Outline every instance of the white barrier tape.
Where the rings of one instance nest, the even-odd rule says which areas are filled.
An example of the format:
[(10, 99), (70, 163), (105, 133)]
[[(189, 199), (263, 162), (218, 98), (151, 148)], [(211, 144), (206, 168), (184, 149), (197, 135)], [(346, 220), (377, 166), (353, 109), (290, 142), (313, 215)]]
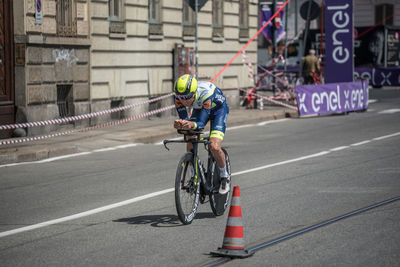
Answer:
[(130, 117), (125, 119), (120, 120), (106, 123), (95, 126), (89, 127), (82, 129), (77, 129), (64, 132), (56, 133), (55, 133), (48, 135), (34, 137), (30, 137), (8, 140), (0, 140), (0, 145), (6, 145), (20, 143), (25, 143), (25, 142), (41, 140), (59, 136), (67, 135), (73, 133), (80, 132), (84, 132), (95, 129), (102, 128), (110, 126), (117, 125), (128, 122), (129, 121), (140, 119), (152, 115), (159, 113), (175, 108), (175, 105), (171, 105), (166, 107)]
[(276, 75), (275, 75), (271, 72), (267, 70), (265, 70), (266, 73), (276, 78), (276, 80), (280, 82), (282, 84), (286, 86), (291, 89), (294, 89), (294, 86), (288, 83), (288, 82), (281, 79)]
[(247, 66), (249, 72), (248, 76), (253, 85), (254, 83), (254, 76), (253, 67), (249, 57), (248, 56), (244, 49), (242, 52), (242, 60), (243, 64), (245, 67)]
[[(288, 105), (288, 104), (277, 101), (274, 99), (279, 99), (277, 98), (271, 97), (259, 95), (259, 94), (254, 93), (255, 96), (266, 100), (272, 103), (286, 107), (294, 110), (298, 110), (298, 108), (294, 106)], [(242, 91), (243, 91), (247, 93), (247, 91), (243, 89), (238, 89)]]
[(58, 124), (66, 122), (70, 122), (78, 120), (87, 119), (111, 113), (128, 109), (141, 105), (150, 103), (161, 100), (162, 99), (167, 98), (173, 95), (173, 93), (171, 93), (166, 95), (149, 100), (144, 101), (142, 102), (115, 108), (108, 110), (101, 111), (88, 114), (79, 115), (65, 118), (51, 120), (34, 122), (23, 123), (6, 125), (0, 125), (0, 130), (7, 130), (20, 128), (33, 127), (50, 125), (54, 124)]

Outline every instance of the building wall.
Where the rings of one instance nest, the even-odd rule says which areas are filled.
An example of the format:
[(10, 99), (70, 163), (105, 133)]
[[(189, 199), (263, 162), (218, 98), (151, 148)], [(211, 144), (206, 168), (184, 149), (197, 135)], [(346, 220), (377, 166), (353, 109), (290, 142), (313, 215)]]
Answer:
[[(17, 111), (16, 122), (26, 122), (46, 120), (60, 118), (60, 104), (57, 87), (61, 85), (67, 85), (71, 87), (67, 105), (71, 114), (75, 115), (88, 113), (90, 109), (89, 80), (89, 50), (90, 44), (89, 35), (88, 0), (76, 0), (76, 6), (77, 21), (76, 34), (72, 37), (60, 37), (57, 31), (56, 12), (56, 0), (50, 0), (42, 1), (43, 19), (41, 24), (35, 24), (35, 0), (15, 0), (14, 5), (15, 43), (24, 48), (26, 63), (15, 67), (16, 95), (16, 103)], [(28, 134), (42, 134), (60, 128), (60, 124), (51, 126), (28, 128)], [(74, 125), (88, 124), (88, 122), (79, 121)]]
[(394, 9), (393, 26), (400, 26), (400, 1), (396, 0), (354, 0), (354, 20), (355, 26), (362, 27), (372, 26), (375, 25), (375, 6), (379, 4), (394, 4)]
[[(112, 100), (120, 102), (122, 106), (172, 92), (174, 80), (174, 48), (176, 43), (183, 44), (187, 47), (195, 47), (194, 38), (183, 38), (182, 15), (182, 0), (162, 0), (162, 14), (163, 34), (159, 36), (149, 36), (149, 4), (147, 0), (123, 0), (126, 34), (114, 34), (109, 32), (108, 11), (108, 0), (92, 0), (90, 5), (91, 31), (91, 98), (93, 111), (110, 108)], [(209, 80), (224, 67), (224, 66), (246, 42), (239, 41), (239, 0), (224, 1), (224, 39), (217, 41), (212, 39), (212, 1), (209, 0), (199, 13), (199, 78), (203, 80)], [(217, 81), (216, 85), (222, 88), (226, 94), (238, 94), (237, 87), (251, 87), (247, 68), (243, 67), (241, 55), (239, 56)], [(257, 32), (257, 1), (249, 1), (249, 11), (250, 37)], [(253, 62), (256, 62), (256, 54), (257, 46), (254, 41), (246, 50)], [(125, 113), (125, 116), (146, 111), (147, 105)], [(172, 103), (172, 99), (167, 99), (164, 104)]]

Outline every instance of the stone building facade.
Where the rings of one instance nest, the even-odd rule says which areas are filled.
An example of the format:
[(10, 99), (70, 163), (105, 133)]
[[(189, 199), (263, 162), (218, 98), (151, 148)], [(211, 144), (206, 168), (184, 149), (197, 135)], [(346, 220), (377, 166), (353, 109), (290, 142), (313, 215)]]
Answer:
[[(87, 0), (64, 0), (60, 1), (52, 0), (44, 0), (40, 2), (33, 0), (14, 0), (13, 6), (14, 18), (14, 37), (16, 57), (15, 70), (15, 102), (16, 110), (15, 114), (16, 122), (30, 122), (46, 120), (86, 113), (90, 112), (89, 67), (90, 38), (89, 33), (89, 4)], [(58, 129), (69, 128), (73, 125), (55, 125), (43, 127), (33, 127), (27, 129), (29, 135), (43, 134)], [(41, 9), (35, 4), (41, 4)]]
[[(179, 68), (182, 58), (178, 58), (176, 51), (180, 48), (182, 53), (191, 53), (189, 61), (194, 62), (195, 32), (195, 13), (183, 0), (5, 0), (11, 26), (8, 32), (11, 44), (7, 47), (9, 58), (7, 67), (11, 72), (9, 80), (15, 84), (0, 91), (0, 124), (42, 121), (90, 113), (139, 102), (170, 93)], [(257, 31), (258, 17), (257, 10), (258, 0), (209, 0), (201, 9), (198, 16), (199, 30), (199, 79), (209, 80), (224, 67), (224, 66)], [(173, 103), (172, 98), (166, 100), (122, 112), (70, 123), (26, 128), (27, 134), (31, 136), (78, 127), (83, 127), (133, 115)], [(244, 67), (240, 55), (222, 74), (215, 82), (228, 96), (232, 104), (239, 104), (238, 88), (248, 88), (253, 85), (248, 76), (248, 69)], [(245, 49), (248, 56), (254, 64), (257, 56), (257, 46), (254, 42)], [(194, 64), (184, 65), (184, 70), (194, 73)], [(3, 102), (8, 108), (6, 112), (3, 108)]]
[[(139, 102), (155, 97), (171, 93), (177, 75), (174, 71), (179, 63), (174, 58), (177, 47), (189, 48), (193, 52), (195, 45), (195, 13), (184, 0), (98, 0), (91, 1), (90, 12), (91, 24), (90, 28), (91, 36), (91, 66), (90, 70), (91, 82), (91, 102), (93, 111), (97, 111)], [(209, 0), (201, 9), (198, 16), (199, 80), (211, 80), (225, 65), (257, 31), (258, 16), (257, 5), (258, 1), (244, 0), (233, 0), (229, 1), (215, 0)], [(249, 88), (252, 84), (248, 76), (248, 69), (243, 66), (242, 59), (240, 55), (216, 82), (217, 86), (223, 89), (227, 95), (233, 95), (237, 98), (230, 97), (233, 106), (239, 102), (238, 93), (238, 88)], [(125, 117), (144, 112), (149, 109), (149, 105), (145, 105), (123, 112)], [(257, 44), (253, 41), (247, 49), (247, 53), (255, 64)], [(172, 97), (154, 104), (150, 108), (162, 107), (173, 103)], [(191, 73), (195, 73), (195, 69), (192, 65), (188, 69)], [(102, 117), (103, 121), (111, 118)], [(163, 115), (171, 114), (164, 111)]]

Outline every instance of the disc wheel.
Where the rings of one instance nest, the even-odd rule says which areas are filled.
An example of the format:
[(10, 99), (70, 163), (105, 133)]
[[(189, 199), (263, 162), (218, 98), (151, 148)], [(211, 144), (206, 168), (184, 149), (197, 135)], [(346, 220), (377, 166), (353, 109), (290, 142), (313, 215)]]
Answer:
[(195, 216), (199, 204), (200, 186), (200, 176), (196, 178), (196, 174), (192, 175), (195, 172), (191, 170), (193, 167), (193, 154), (188, 152), (184, 154), (179, 163), (177, 168), (175, 184), (175, 200), (177, 213), (180, 220), (183, 224), (190, 224), (193, 220)]

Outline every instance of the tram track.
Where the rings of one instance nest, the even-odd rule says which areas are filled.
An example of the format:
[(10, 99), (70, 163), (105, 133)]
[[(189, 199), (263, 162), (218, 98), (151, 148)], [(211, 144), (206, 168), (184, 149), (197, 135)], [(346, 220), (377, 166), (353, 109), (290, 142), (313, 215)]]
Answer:
[[(323, 221), (303, 228), (299, 230), (283, 235), (268, 241), (257, 245), (247, 249), (250, 252), (255, 252), (262, 249), (269, 247), (284, 241), (298, 236), (318, 229), (340, 221), (363, 213), (371, 210), (377, 208), (390, 204), (400, 200), (400, 196), (399, 196), (389, 199), (358, 209)], [(208, 267), (219, 266), (223, 264), (233, 260), (235, 258), (224, 257), (203, 266)]]

